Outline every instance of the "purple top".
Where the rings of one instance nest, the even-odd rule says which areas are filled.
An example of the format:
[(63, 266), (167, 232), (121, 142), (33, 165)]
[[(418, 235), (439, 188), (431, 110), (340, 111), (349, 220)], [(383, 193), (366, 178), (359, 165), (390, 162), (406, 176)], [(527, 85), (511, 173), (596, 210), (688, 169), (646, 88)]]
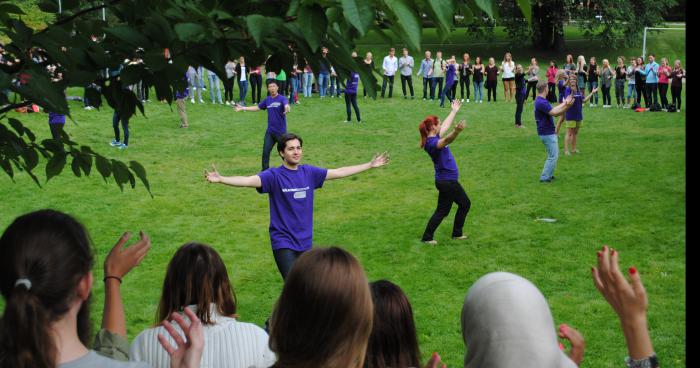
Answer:
[(436, 136), (427, 138), (424, 149), (430, 156), (434, 164), (435, 172), (435, 181), (456, 181), (460, 177), (456, 163), (448, 145), (441, 149), (440, 150), (437, 146), (440, 136), (436, 134)]
[(300, 251), (306, 251), (312, 247), (313, 229), (313, 214), (314, 190), (322, 187), (327, 174), (327, 169), (315, 167), (310, 165), (299, 165), (296, 171), (282, 166), (265, 170), (258, 174), (261, 180), (262, 186), (257, 190), (261, 193), (269, 193), (270, 217), (269, 231), (272, 248), (274, 250), (285, 248)]
[(54, 112), (49, 112), (49, 124), (65, 124), (65, 115), (61, 114), (53, 113)]
[[(175, 91), (175, 98), (178, 99), (186, 99), (188, 96), (188, 88), (186, 87), (185, 86), (184, 91)], [(187, 76), (186, 74), (184, 79), (186, 83), (184, 84), (187, 85)]]
[(563, 102), (565, 89), (567, 89), (567, 87), (565, 87), (565, 81), (563, 80), (559, 80), (558, 83), (559, 98), (558, 102), (561, 103)]
[(448, 64), (446, 72), (446, 85), (445, 83), (446, 88), (450, 88), (453, 83), (454, 83), (456, 74), (456, 69), (454, 64)]
[[(578, 90), (575, 92), (573, 92), (574, 104), (565, 112), (565, 119), (569, 121), (582, 121), (583, 119), (582, 110), (584, 95)], [(564, 99), (572, 93), (571, 88), (567, 87), (564, 93)]]
[(544, 98), (538, 95), (535, 101), (535, 113), (534, 111), (537, 127), (538, 135), (542, 136), (555, 134), (554, 119), (548, 112), (553, 109), (548, 101)]
[(289, 104), (287, 98), (279, 93), (275, 98), (269, 96), (258, 104), (258, 108), (262, 110), (268, 110), (268, 123), (267, 132), (278, 135), (286, 133), (286, 123), (285, 106)]
[(353, 71), (347, 81), (346, 86), (345, 93), (348, 94), (356, 94), (360, 78), (358, 73)]

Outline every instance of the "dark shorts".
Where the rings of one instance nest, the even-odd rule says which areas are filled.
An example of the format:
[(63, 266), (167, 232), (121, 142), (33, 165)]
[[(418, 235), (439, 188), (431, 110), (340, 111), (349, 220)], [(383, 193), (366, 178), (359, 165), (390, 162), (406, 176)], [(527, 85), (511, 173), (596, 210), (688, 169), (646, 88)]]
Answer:
[(502, 78), (502, 81), (514, 81), (514, 77), (510, 78)]

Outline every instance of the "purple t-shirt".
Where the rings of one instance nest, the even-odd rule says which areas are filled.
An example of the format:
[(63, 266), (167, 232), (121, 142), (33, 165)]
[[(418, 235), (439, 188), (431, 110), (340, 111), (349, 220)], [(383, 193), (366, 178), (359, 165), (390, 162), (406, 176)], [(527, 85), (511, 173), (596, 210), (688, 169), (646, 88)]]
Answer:
[(49, 124), (65, 124), (65, 115), (61, 114), (53, 113), (54, 112), (49, 112)]
[(456, 69), (454, 64), (448, 64), (446, 72), (446, 85), (445, 83), (446, 88), (451, 88), (451, 85), (454, 83), (456, 74)]
[(360, 78), (358, 73), (353, 71), (347, 81), (346, 86), (345, 93), (348, 94), (356, 94)]
[(262, 185), (257, 192), (269, 194), (270, 216), (269, 234), (273, 250), (285, 248), (301, 251), (311, 250), (313, 235), (313, 214), (314, 190), (322, 187), (327, 174), (327, 169), (315, 167), (310, 165), (301, 165), (295, 170), (291, 170), (283, 166), (268, 169), (259, 173)]
[(548, 112), (553, 108), (548, 101), (544, 98), (538, 95), (535, 101), (535, 109), (534, 113), (537, 125), (538, 135), (542, 136), (551, 135), (555, 134), (554, 119)]
[(286, 123), (285, 106), (289, 104), (287, 98), (279, 93), (275, 98), (269, 96), (258, 104), (258, 108), (262, 110), (268, 110), (268, 123), (267, 132), (278, 135), (286, 133)]
[(559, 80), (557, 84), (558, 86), (559, 95), (559, 99), (558, 102), (561, 103), (563, 102), (565, 89), (566, 89), (564, 80)]
[[(573, 92), (573, 96), (574, 102), (572, 106), (566, 111), (565, 116), (566, 121), (583, 121), (582, 109), (584, 96), (578, 89), (576, 92)], [(564, 98), (565, 98), (572, 94), (571, 88), (567, 87), (564, 92)]]
[(435, 181), (451, 181), (458, 180), (459, 176), (459, 172), (453, 156), (448, 145), (441, 149), (440, 150), (437, 146), (440, 136), (439, 135), (432, 137), (428, 137), (425, 144), (424, 149), (430, 156), (434, 164), (435, 172)]

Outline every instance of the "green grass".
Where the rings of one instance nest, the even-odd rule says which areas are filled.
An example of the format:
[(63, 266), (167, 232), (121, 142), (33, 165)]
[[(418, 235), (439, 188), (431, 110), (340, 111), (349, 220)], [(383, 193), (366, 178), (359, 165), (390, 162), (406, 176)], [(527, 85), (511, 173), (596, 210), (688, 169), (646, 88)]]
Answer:
[[(359, 99), (365, 126), (346, 125), (343, 99), (306, 99), (289, 114), (289, 131), (299, 133), (305, 140), (304, 163), (331, 168), (365, 162), (376, 152), (389, 150), (393, 161), (387, 167), (329, 183), (316, 193), (315, 246), (341, 245), (359, 258), (371, 280), (386, 278), (402, 286), (413, 305), (423, 357), (439, 351), (449, 366), (461, 366), (465, 350), (460, 331), (460, 311), (466, 291), (473, 282), (488, 271), (511, 271), (533, 280), (549, 301), (556, 324), (566, 323), (580, 330), (587, 340), (585, 367), (619, 367), (627, 353), (615, 314), (591, 284), (590, 273), (598, 248), (607, 243), (620, 251), (622, 266), (637, 265), (649, 294), (649, 324), (655, 349), (664, 366), (685, 366), (686, 274), (685, 113), (634, 113), (628, 110), (584, 108), (584, 123), (579, 140), (580, 155), (560, 158), (552, 185), (537, 182), (546, 155), (536, 134), (531, 103), (523, 113), (526, 129), (512, 128), (515, 105), (503, 102), (502, 85), (498, 86), (499, 103), (466, 104), (458, 116), (467, 120), (469, 126), (451, 147), (459, 166), (462, 182), (473, 204), (464, 229), (471, 239), (463, 243), (449, 240), (453, 212), (435, 233), (440, 245), (429, 248), (418, 241), (437, 201), (431, 160), (418, 146), (417, 124), (428, 114), (447, 115), (432, 102), (402, 100), (398, 78), (392, 100)], [(75, 178), (67, 167), (63, 174), (38, 188), (27, 175), (18, 175), (14, 183), (5, 176), (0, 177), (0, 222), (3, 228), (18, 215), (45, 207), (70, 212), (86, 225), (94, 242), (97, 256), (96, 281), (102, 278), (101, 263), (122, 231), (147, 231), (154, 244), (144, 263), (125, 278), (123, 290), (130, 339), (153, 323), (167, 262), (179, 246), (194, 239), (214, 246), (226, 262), (238, 297), (240, 319), (262, 325), (270, 313), (282, 286), (270, 249), (268, 234), (268, 198), (253, 191), (204, 183), (202, 172), (214, 162), (224, 175), (248, 175), (257, 173), (266, 121), (265, 113), (235, 113), (228, 107), (186, 103), (191, 128), (180, 130), (177, 111), (157, 102), (147, 104), (147, 117), (132, 118), (130, 148), (121, 152), (107, 145), (112, 138), (111, 110), (84, 111), (79, 103), (69, 102), (77, 124), (68, 123), (66, 129), (74, 139), (111, 158), (139, 161), (146, 167), (155, 198), (151, 198), (142, 185), (120, 192), (110, 177), (107, 184), (95, 174), (87, 178)], [(570, 53), (602, 57), (637, 54), (641, 50), (608, 50), (584, 41)], [(503, 46), (484, 47), (453, 44), (443, 48), (447, 52), (502, 56)], [(41, 138), (50, 136), (45, 113), (19, 116)], [(665, 46), (669, 53), (656, 55), (684, 59), (684, 40), (672, 40), (666, 32), (656, 47)], [(103, 299), (102, 282), (95, 283), (92, 315), (96, 328), (99, 324)], [(525, 48), (512, 51), (518, 63), (535, 56), (547, 60), (550, 56)], [(371, 35), (359, 50), (371, 49), (380, 62), (388, 46), (371, 44)], [(557, 223), (534, 222), (537, 217), (556, 217)], [(413, 78), (417, 97), (422, 95), (419, 78)], [(71, 89), (69, 95), (81, 95), (83, 91)]]

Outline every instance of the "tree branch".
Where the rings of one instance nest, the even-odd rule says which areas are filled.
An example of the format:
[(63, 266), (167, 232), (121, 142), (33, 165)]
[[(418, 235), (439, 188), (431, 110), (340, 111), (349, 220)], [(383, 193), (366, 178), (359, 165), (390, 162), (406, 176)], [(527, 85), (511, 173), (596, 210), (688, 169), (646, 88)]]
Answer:
[(23, 107), (31, 105), (33, 103), (30, 101), (25, 101), (15, 104), (10, 104), (0, 108), (0, 114), (2, 114), (6, 112), (14, 109)]
[(107, 7), (115, 5), (124, 0), (114, 0), (108, 4), (104, 4), (85, 9), (78, 12), (68, 17), (61, 19), (57, 21), (53, 24), (39, 32), (36, 34), (40, 34), (46, 31), (52, 27), (64, 24), (69, 22), (83, 15), (91, 12), (97, 10)]

